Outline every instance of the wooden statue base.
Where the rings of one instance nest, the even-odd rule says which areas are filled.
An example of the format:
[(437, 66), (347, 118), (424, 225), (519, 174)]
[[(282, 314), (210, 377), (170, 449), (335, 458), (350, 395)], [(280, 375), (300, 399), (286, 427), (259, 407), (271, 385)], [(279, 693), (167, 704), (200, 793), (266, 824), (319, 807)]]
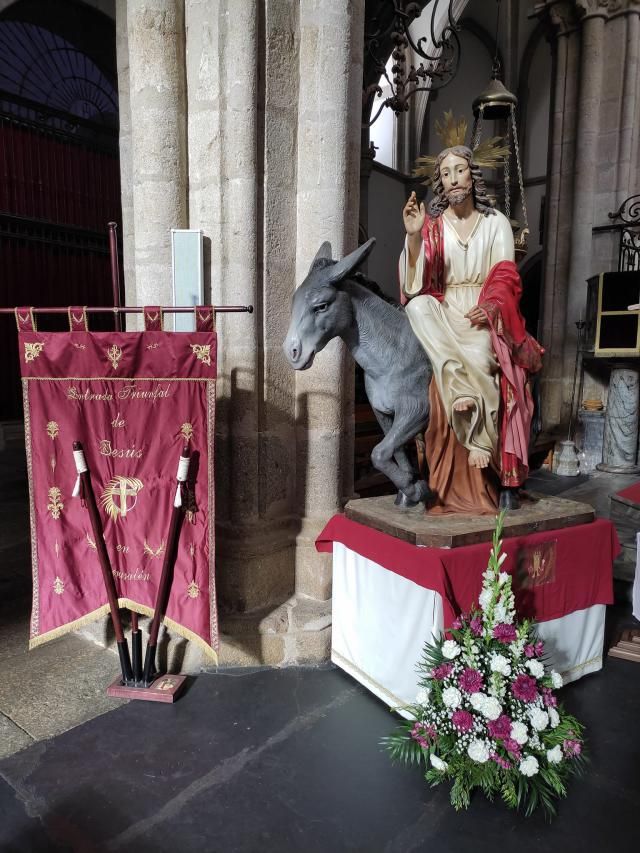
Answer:
[(132, 687), (124, 685), (120, 677), (116, 678), (107, 689), (107, 695), (114, 698), (170, 703), (175, 702), (184, 686), (186, 675), (172, 675), (160, 675), (148, 688), (142, 687)]
[(611, 648), (608, 654), (611, 656), (635, 662), (640, 662), (640, 630), (628, 629), (622, 632), (621, 638), (616, 645)]
[[(441, 548), (453, 548), (491, 541), (495, 524), (495, 515), (442, 514), (429, 514), (420, 506), (406, 511), (394, 506), (394, 496), (386, 495), (349, 501), (344, 510), (347, 518), (418, 546)], [(595, 517), (595, 511), (590, 505), (556, 497), (523, 492), (521, 509), (506, 513), (503, 534), (505, 538), (570, 527), (592, 522)]]

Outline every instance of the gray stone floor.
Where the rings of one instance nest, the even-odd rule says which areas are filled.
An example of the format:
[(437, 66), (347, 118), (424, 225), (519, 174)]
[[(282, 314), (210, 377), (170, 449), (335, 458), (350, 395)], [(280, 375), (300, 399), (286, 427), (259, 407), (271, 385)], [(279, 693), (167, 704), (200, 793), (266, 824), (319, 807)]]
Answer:
[[(105, 687), (118, 672), (117, 658), (112, 650), (106, 649), (84, 637), (70, 634), (28, 652), (28, 627), (31, 587), (27, 482), (23, 447), (17, 445), (0, 451), (0, 481), (3, 485), (0, 502), (0, 664), (3, 673), (0, 682), (0, 758), (8, 756), (36, 742), (54, 737), (100, 715), (113, 710), (123, 703), (105, 697)], [(533, 473), (527, 486), (531, 491), (557, 494), (593, 505), (600, 516), (608, 516), (608, 496), (633, 482), (633, 478), (597, 472), (587, 477), (563, 478), (545, 471)]]
[[(207, 851), (385, 850), (402, 852), (423, 849), (457, 851), (479, 849), (469, 834), (476, 825), (503, 850), (536, 850), (551, 837), (542, 821), (526, 822), (480, 800), (466, 816), (451, 812), (446, 792), (429, 793), (417, 772), (392, 767), (376, 745), (395, 723), (381, 703), (341, 673), (329, 666), (321, 669), (220, 671), (191, 680), (187, 693), (175, 707), (116, 702), (105, 697), (105, 687), (118, 670), (116, 654), (76, 635), (68, 635), (29, 652), (27, 648), (31, 588), (26, 476), (23, 448), (0, 451), (0, 578), (0, 813), (0, 849), (10, 852), (118, 850), (132, 843), (136, 850)], [(567, 687), (568, 699), (595, 729), (610, 726), (604, 742), (596, 744), (597, 771), (572, 799), (557, 822), (564, 851), (585, 849), (571, 834), (581, 808), (596, 816), (595, 803), (609, 802), (624, 829), (634, 823), (639, 738), (630, 738), (640, 702), (636, 665), (608, 659), (603, 673)], [(632, 478), (597, 473), (589, 477), (562, 478), (540, 470), (531, 477), (528, 489), (591, 503), (602, 517), (608, 515), (608, 496), (634, 482)], [(610, 608), (608, 643), (630, 619), (629, 607)], [(607, 834), (599, 831), (595, 816), (589, 832), (606, 846)], [(610, 714), (610, 693), (627, 711)]]

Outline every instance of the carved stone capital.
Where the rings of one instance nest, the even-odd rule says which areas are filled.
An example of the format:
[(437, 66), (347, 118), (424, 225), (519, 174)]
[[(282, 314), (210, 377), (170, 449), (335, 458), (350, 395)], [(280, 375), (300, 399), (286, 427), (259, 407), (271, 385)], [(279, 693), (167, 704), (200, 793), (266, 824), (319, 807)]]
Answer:
[(534, 7), (534, 11), (546, 26), (547, 38), (552, 39), (567, 35), (578, 27), (581, 15), (578, 6), (578, 0), (545, 0)]

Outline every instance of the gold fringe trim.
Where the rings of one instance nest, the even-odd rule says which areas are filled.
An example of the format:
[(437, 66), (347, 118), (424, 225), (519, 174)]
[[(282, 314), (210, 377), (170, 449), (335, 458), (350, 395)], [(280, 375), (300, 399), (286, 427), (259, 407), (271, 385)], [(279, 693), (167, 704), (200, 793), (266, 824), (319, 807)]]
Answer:
[[(45, 643), (81, 628), (111, 613), (109, 604), (106, 604), (86, 615), (29, 640), (29, 649), (31, 650)], [(168, 617), (164, 616), (162, 620), (166, 627), (198, 646), (217, 666), (218, 656), (216, 651), (197, 634)], [(153, 617), (154, 612), (153, 608), (138, 603), (126, 598), (118, 598), (118, 608), (125, 608), (149, 617)]]

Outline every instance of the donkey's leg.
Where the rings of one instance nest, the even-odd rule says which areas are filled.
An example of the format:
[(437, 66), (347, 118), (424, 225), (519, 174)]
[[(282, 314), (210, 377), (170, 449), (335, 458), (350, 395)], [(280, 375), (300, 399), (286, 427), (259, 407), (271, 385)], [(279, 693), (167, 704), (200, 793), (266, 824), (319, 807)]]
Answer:
[[(393, 456), (397, 464), (403, 471), (409, 471), (412, 475), (412, 479), (416, 479), (417, 473), (408, 456), (404, 447), (400, 447), (394, 452)], [(393, 424), (393, 416), (377, 410), (373, 407), (374, 414), (385, 435), (389, 432)]]
[(414, 474), (410, 467), (408, 471), (397, 464), (394, 458), (395, 454), (404, 447), (405, 442), (414, 437), (426, 421), (426, 411), (418, 407), (397, 411), (391, 427), (383, 440), (372, 450), (371, 459), (375, 468), (385, 474), (404, 495), (411, 506), (429, 497), (429, 488), (425, 481), (414, 482)]

